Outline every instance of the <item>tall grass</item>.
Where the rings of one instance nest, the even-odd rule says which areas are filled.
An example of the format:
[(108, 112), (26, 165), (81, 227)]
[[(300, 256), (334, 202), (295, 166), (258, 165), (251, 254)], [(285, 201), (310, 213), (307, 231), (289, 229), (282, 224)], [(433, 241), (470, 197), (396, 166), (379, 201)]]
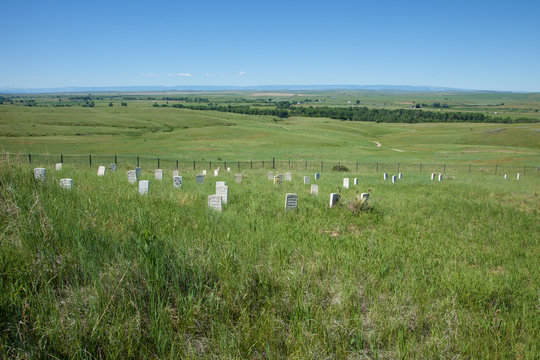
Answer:
[[(428, 174), (407, 174), (398, 184), (382, 181), (382, 176), (360, 175), (360, 186), (339, 190), (344, 173), (323, 173), (319, 183), (319, 198), (309, 195), (309, 185), (302, 184), (303, 171), (293, 171), (293, 181), (275, 187), (261, 170), (247, 172), (242, 184), (234, 183), (234, 173), (221, 172), (218, 178), (206, 177), (204, 185), (195, 184), (195, 172), (184, 170), (184, 188), (175, 190), (169, 170), (162, 181), (153, 180), (151, 169), (144, 169), (143, 178), (152, 180), (148, 196), (139, 196), (136, 185), (128, 184), (124, 168), (98, 179), (96, 170), (65, 165), (60, 173), (49, 167), (46, 183), (34, 181), (31, 167), (8, 159), (0, 163), (0, 352), (7, 358), (330, 358), (536, 358), (540, 351), (540, 320), (539, 185), (536, 177), (523, 177), (519, 182), (489, 175), (461, 176), (441, 182), (430, 182)], [(328, 193), (340, 191), (345, 203), (371, 188), (370, 211), (351, 212), (347, 206), (328, 209)], [(215, 180), (225, 180), (229, 186), (229, 202), (221, 213), (207, 209), (206, 196), (215, 193)], [(297, 211), (284, 211), (285, 193), (294, 192), (299, 196)], [(62, 177), (74, 178), (73, 190), (61, 189), (57, 182)]]

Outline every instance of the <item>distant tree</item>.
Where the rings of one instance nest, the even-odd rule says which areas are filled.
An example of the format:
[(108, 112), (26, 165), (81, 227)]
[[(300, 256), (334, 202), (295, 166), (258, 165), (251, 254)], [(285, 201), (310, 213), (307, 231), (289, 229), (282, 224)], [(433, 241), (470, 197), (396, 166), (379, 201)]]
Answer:
[(121, 106), (126, 106), (127, 108), (127, 103), (125, 102), (121, 102)]
[(356, 102), (356, 105), (358, 105), (360, 104), (360, 100), (356, 100), (355, 104)]
[(415, 108), (418, 108), (416, 109), (421, 108), (421, 106), (418, 102), (415, 106)]
[(111, 107), (113, 107), (113, 103), (111, 101), (108, 106)]

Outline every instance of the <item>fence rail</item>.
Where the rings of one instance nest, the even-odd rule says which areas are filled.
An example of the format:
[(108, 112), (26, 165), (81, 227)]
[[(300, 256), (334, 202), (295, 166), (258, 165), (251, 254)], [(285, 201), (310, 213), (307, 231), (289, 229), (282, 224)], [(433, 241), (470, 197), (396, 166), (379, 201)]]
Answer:
[(52, 165), (56, 163), (84, 166), (94, 166), (114, 164), (118, 167), (129, 168), (139, 167), (144, 168), (156, 168), (187, 170), (214, 169), (218, 167), (225, 168), (229, 167), (236, 170), (259, 169), (298, 170), (317, 172), (334, 171), (342, 171), (362, 173), (370, 172), (389, 173), (409, 172), (442, 173), (483, 173), (488, 174), (521, 173), (521, 175), (536, 173), (540, 172), (540, 166), (522, 165), (524, 166), (499, 164), (491, 165), (438, 163), (403, 163), (352, 161), (324, 161), (302, 160), (282, 160), (274, 158), (265, 160), (219, 161), (183, 160), (160, 157), (153, 157), (130, 155), (105, 155), (89, 154), (85, 155), (61, 154), (41, 154), (29, 153), (28, 154), (1, 152), (3, 158), (8, 157), (17, 158), (21, 161), (37, 165)]

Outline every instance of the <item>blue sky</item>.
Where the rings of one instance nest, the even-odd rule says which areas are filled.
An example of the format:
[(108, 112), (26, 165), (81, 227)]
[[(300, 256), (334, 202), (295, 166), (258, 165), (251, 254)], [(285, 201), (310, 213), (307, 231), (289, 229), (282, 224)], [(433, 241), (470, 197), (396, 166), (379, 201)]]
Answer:
[(493, 90), (540, 91), (540, 1), (338, 1), (122, 1), (4, 1), (0, 5), (0, 32), (2, 39), (0, 58), (0, 87), (36, 88), (85, 86), (196, 85), (381, 84), (421, 85)]

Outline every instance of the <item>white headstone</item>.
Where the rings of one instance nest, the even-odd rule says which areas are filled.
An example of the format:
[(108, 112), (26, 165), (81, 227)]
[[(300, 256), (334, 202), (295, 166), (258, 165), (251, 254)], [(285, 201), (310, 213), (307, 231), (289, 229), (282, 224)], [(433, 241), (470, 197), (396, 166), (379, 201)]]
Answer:
[(339, 202), (340, 196), (338, 193), (331, 193), (330, 196), (330, 201), (329, 205), (331, 209), (333, 207)]
[(517, 180), (521, 179), (520, 178), (520, 173), (517, 173), (516, 181)]
[(136, 167), (135, 169), (137, 177), (138, 178), (140, 178), (142, 175), (142, 169), (140, 167)]
[(504, 179), (507, 179), (507, 174), (504, 174)]
[(343, 181), (343, 187), (347, 189), (349, 189), (349, 178), (344, 178)]
[(158, 180), (162, 180), (163, 178), (163, 170), (161, 169), (156, 169), (154, 173), (155, 179)]
[(401, 179), (402, 179), (402, 176), (403, 178), (401, 171), (398, 175), (398, 178)]
[(222, 197), (222, 202), (225, 204), (229, 203), (228, 202), (228, 198), (229, 188), (228, 186), (216, 186), (216, 195), (218, 195)]
[(179, 170), (173, 170), (172, 175), (173, 179), (175, 176), (179, 176)]
[(214, 177), (220, 176), (219, 175), (219, 171), (220, 170), (216, 169), (214, 171)]
[(46, 169), (44, 168), (35, 168), (34, 171), (34, 175), (35, 179), (43, 181), (47, 180), (46, 179)]
[(205, 175), (205, 177), (207, 173), (206, 170), (202, 170), (202, 175)]
[(286, 210), (295, 209), (297, 208), (297, 194), (293, 193), (288, 193), (286, 194), (285, 203), (285, 208)]
[(67, 189), (71, 189), (73, 185), (73, 180), (69, 178), (63, 178), (65, 179), (60, 179), (60, 186), (63, 188)]
[(222, 211), (222, 197), (219, 195), (209, 195), (208, 198), (208, 205), (209, 207), (218, 211)]
[(136, 183), (138, 178), (136, 170), (131, 170), (127, 171), (127, 176), (128, 182), (133, 184)]
[(315, 173), (315, 180), (319, 180), (320, 178), (320, 173)]
[(282, 183), (283, 181), (283, 174), (276, 174), (273, 178), (274, 184), (278, 185)]
[(109, 166), (109, 170), (114, 171), (118, 170), (117, 169), (117, 165), (115, 164), (110, 164)]
[(398, 176), (394, 175), (392, 177), (392, 183), (396, 183), (397, 181), (397, 177)]
[(438, 181), (442, 181), (443, 177), (441, 173), (439, 173), (438, 177)]
[(286, 172), (288, 173), (285, 173), (285, 181), (292, 181), (292, 174), (290, 172)]
[(268, 172), (268, 180), (273, 180), (274, 178), (274, 173), (272, 172)]
[(388, 180), (388, 174), (386, 173), (384, 173), (383, 177), (385, 181)]
[(147, 180), (140, 180), (139, 183), (139, 194), (143, 195), (148, 193), (149, 189), (149, 181)]
[(178, 175), (173, 177), (173, 183), (176, 188), (182, 187), (183, 183), (183, 177)]
[(369, 193), (362, 193), (360, 197), (362, 202), (367, 202), (369, 199)]
[(62, 169), (63, 164), (61, 163), (56, 163), (55, 166), (56, 171), (61, 171)]
[(353, 180), (353, 184), (355, 185), (359, 185), (359, 181), (358, 178), (354, 178)]
[(231, 170), (231, 168), (229, 167), (227, 167), (227, 171), (230, 172)]
[(200, 175), (196, 175), (196, 182), (199, 184), (203, 184), (204, 182), (204, 175), (202, 174), (198, 174)]
[(312, 184), (311, 187), (311, 194), (317, 196), (318, 196), (318, 194), (319, 186), (315, 184)]
[(240, 183), (242, 182), (242, 178), (243, 178), (242, 174), (236, 174), (235, 177), (235, 181), (236, 183)]
[(431, 174), (431, 179), (432, 181), (435, 180), (436, 176), (436, 174), (434, 173)]
[(226, 186), (226, 185), (225, 181), (217, 181), (216, 184), (216, 190), (218, 186)]
[(100, 176), (104, 176), (105, 174), (105, 170), (107, 169), (103, 166), (99, 166), (98, 168), (98, 172), (97, 175)]
[(304, 184), (310, 184), (310, 177), (308, 176), (304, 176)]

